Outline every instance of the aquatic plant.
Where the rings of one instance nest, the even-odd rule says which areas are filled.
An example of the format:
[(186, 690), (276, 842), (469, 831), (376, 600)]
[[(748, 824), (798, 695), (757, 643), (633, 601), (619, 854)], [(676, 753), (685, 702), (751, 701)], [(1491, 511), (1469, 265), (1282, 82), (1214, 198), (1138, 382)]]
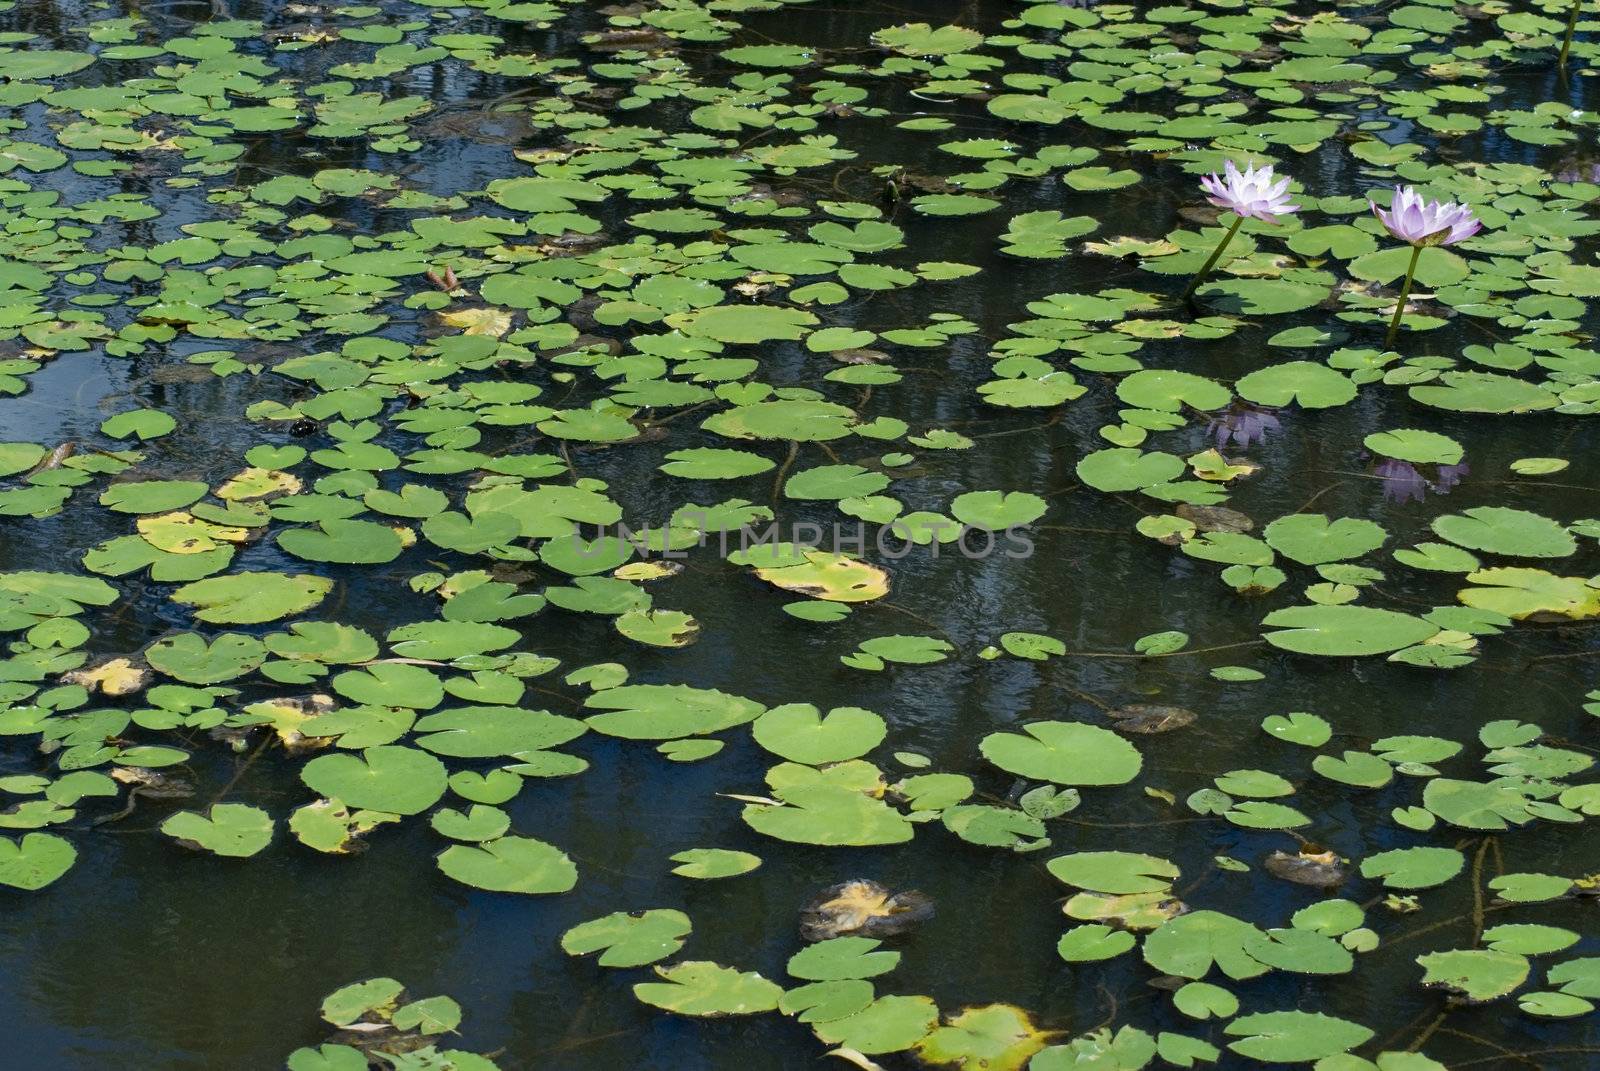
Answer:
[(1564, 69), (1567, 65), (1572, 43), (1581, 13), (1583, 0), (1572, 0), (1569, 8), (1567, 20), (1558, 57), (1558, 65)]
[(1390, 234), (1411, 246), (1411, 255), (1384, 343), (1391, 346), (1400, 324), (1416, 273), (1418, 261), (1424, 249), (1454, 245), (1471, 237), (1481, 229), (1481, 222), (1469, 207), (1454, 202), (1426, 201), (1412, 186), (1395, 186), (1389, 210), (1382, 209), (1374, 202), (1368, 202), (1372, 211)]
[(1235, 214), (1233, 220), (1213, 251), (1182, 292), (1180, 298), (1186, 300), (1206, 278), (1246, 219), (1254, 219), (1271, 224), (1277, 223), (1280, 218), (1299, 210), (1290, 200), (1288, 194), (1289, 178), (1275, 179), (1273, 167), (1269, 165), (1257, 169), (1252, 163), (1241, 173), (1232, 159), (1225, 161), (1223, 178), (1214, 173), (1203, 178), (1200, 182), (1210, 204)]
[[(473, 1071), (600, 1066), (926, 1066), (991, 1071), (1281, 1065), (1356, 1071), (1592, 1063), (1596, 783), (1591, 629), (1600, 616), (1600, 539), (1587, 420), (1600, 413), (1595, 112), (1549, 69), (1567, 4), (1192, 2), (830, 5), (769, 0), (312, 4), (130, 4), (0, 10), (0, 253), (0, 923), (23, 1042), (77, 1066), (271, 1065), (287, 1052), (292, 1071)], [(1423, 228), (1395, 243), (1359, 191), (1410, 186), (1484, 222), (1464, 245)], [(449, 998), (410, 999), (397, 978), (474, 997), (472, 1021)], [(1411, 346), (1380, 348), (1374, 326), (1404, 314)], [(1205, 307), (1178, 316), (1170, 295), (1187, 282)], [(1566, 60), (1593, 63), (1597, 46), (1578, 33)]]

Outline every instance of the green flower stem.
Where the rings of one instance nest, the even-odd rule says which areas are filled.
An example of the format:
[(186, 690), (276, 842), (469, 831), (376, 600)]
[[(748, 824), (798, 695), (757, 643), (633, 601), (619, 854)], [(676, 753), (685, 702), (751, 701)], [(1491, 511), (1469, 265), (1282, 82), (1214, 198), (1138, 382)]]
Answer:
[(1204, 281), (1227, 247), (1243, 222), (1243, 217), (1236, 215), (1233, 222), (1224, 236), (1209, 258), (1191, 280), (1180, 296), (1180, 300), (1187, 301), (1199, 285)]
[(1385, 341), (1386, 348), (1391, 347), (1400, 324), (1406, 302), (1410, 293), (1419, 259), (1423, 248), (1421, 245), (1414, 245), (1412, 255), (1406, 273), (1405, 279), (1388, 330)]
[(1567, 63), (1570, 49), (1580, 14), (1582, 0), (1573, 0), (1558, 61), (1559, 65), (1564, 68)]

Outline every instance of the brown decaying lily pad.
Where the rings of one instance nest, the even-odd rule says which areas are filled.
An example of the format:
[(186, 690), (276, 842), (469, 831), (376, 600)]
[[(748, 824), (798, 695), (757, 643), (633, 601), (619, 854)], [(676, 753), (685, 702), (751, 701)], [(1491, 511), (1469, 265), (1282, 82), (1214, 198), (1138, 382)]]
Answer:
[(1274, 876), (1287, 881), (1312, 887), (1328, 889), (1337, 888), (1346, 880), (1348, 873), (1339, 857), (1331, 851), (1317, 853), (1307, 852), (1291, 853), (1278, 850), (1268, 855), (1263, 864), (1266, 870)]
[(913, 889), (893, 894), (887, 887), (871, 880), (854, 879), (826, 888), (801, 910), (800, 933), (805, 940), (814, 942), (844, 935), (883, 937), (896, 935), (933, 916), (935, 909), (932, 899)]
[(1109, 711), (1106, 715), (1113, 720), (1114, 726), (1118, 731), (1145, 734), (1162, 733), (1186, 727), (1194, 723), (1197, 718), (1195, 712), (1184, 707), (1147, 704), (1131, 704)]

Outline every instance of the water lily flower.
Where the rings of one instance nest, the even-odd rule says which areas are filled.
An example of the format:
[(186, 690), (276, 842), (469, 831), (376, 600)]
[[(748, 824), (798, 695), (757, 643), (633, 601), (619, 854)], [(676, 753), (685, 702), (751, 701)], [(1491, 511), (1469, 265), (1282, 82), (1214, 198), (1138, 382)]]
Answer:
[(1415, 247), (1446, 246), (1457, 244), (1476, 234), (1482, 225), (1470, 207), (1452, 202), (1426, 202), (1412, 186), (1396, 186), (1390, 210), (1386, 212), (1374, 203), (1368, 205), (1391, 235)]
[(1279, 217), (1298, 211), (1298, 207), (1290, 202), (1288, 194), (1289, 178), (1276, 179), (1271, 164), (1258, 169), (1251, 165), (1242, 173), (1231, 159), (1225, 161), (1223, 177), (1213, 173), (1200, 181), (1211, 205), (1234, 212), (1234, 220), (1216, 248), (1182, 293), (1181, 298), (1187, 300), (1212, 269), (1245, 219), (1252, 218), (1271, 224), (1277, 224)]
[(1270, 164), (1259, 169), (1251, 166), (1241, 173), (1232, 160), (1226, 160), (1222, 178), (1214, 173), (1201, 180), (1201, 185), (1212, 205), (1232, 211), (1241, 217), (1255, 218), (1268, 223), (1276, 223), (1278, 217), (1299, 211), (1288, 199), (1289, 178), (1275, 180), (1274, 168)]
[(1386, 347), (1392, 345), (1410, 293), (1420, 255), (1424, 248), (1453, 245), (1471, 237), (1479, 231), (1481, 224), (1470, 207), (1453, 202), (1425, 201), (1412, 186), (1396, 186), (1390, 208), (1387, 212), (1369, 200), (1369, 206), (1390, 234), (1412, 246), (1412, 254), (1385, 340)]

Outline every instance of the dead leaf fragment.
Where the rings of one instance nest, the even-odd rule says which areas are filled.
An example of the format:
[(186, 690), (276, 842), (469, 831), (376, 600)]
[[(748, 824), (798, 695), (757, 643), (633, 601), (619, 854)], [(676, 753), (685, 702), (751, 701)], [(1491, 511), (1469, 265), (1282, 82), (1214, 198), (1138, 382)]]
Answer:
[(439, 313), (440, 320), (448, 326), (461, 329), (465, 334), (498, 338), (504, 335), (510, 328), (512, 315), (509, 310), (496, 307), (479, 307)]
[(1194, 711), (1182, 707), (1148, 704), (1132, 704), (1108, 711), (1107, 716), (1114, 720), (1117, 731), (1147, 734), (1162, 733), (1185, 727), (1193, 723), (1198, 718)]
[(1263, 864), (1267, 871), (1280, 879), (1317, 888), (1329, 889), (1338, 887), (1346, 880), (1348, 873), (1341, 859), (1332, 851), (1313, 853), (1306, 852), (1292, 853), (1276, 850), (1267, 856)]
[(820, 941), (847, 934), (874, 937), (891, 936), (931, 917), (935, 910), (932, 900), (914, 889), (895, 894), (883, 885), (870, 880), (855, 879), (825, 889), (803, 909), (800, 924), (801, 936), (808, 941)]
[(107, 660), (93, 667), (84, 668), (67, 673), (61, 678), (65, 683), (81, 685), (92, 693), (97, 690), (108, 696), (119, 696), (131, 694), (142, 689), (149, 680), (149, 668), (124, 656)]

